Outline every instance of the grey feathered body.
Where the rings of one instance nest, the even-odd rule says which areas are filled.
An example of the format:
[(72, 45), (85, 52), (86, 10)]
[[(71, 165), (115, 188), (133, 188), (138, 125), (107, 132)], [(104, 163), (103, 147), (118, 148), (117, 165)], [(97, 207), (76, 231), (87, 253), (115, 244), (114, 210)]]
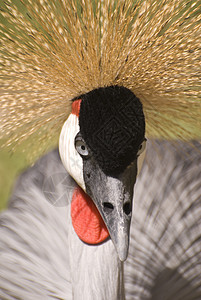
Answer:
[[(21, 175), (17, 182), (7, 210), (0, 215), (0, 299), (20, 299), (24, 300), (47, 299), (121, 299), (122, 266), (118, 260), (110, 240), (99, 246), (89, 246), (81, 243), (73, 231), (70, 216), (70, 203), (75, 183), (66, 172), (60, 160), (58, 151), (55, 150), (42, 158), (31, 168)], [(153, 145), (149, 143), (144, 165), (135, 187), (134, 200), (134, 210), (132, 219), (129, 255), (124, 267), (124, 278), (126, 299), (183, 300), (201, 299), (201, 147), (197, 144), (193, 147), (181, 142), (179, 146), (183, 148), (182, 154), (168, 142), (155, 142)], [(120, 287), (115, 294), (112, 285), (119, 283)], [(110, 288), (106, 288), (106, 282)], [(115, 273), (116, 268), (120, 271)]]

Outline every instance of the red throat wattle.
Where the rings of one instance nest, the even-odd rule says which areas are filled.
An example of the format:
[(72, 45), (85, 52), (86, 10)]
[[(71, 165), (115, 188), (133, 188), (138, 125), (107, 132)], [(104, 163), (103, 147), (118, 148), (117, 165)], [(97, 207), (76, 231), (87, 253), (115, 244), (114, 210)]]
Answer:
[(100, 214), (92, 200), (79, 186), (74, 191), (72, 198), (71, 207), (71, 214), (72, 224), (76, 233), (80, 239), (84, 242), (88, 244), (98, 244), (104, 241), (109, 237), (109, 233), (105, 224)]

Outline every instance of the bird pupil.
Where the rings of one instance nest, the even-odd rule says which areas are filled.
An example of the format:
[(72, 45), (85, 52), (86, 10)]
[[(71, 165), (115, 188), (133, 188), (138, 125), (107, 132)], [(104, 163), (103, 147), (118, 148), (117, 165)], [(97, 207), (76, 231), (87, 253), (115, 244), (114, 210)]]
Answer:
[(85, 146), (83, 144), (81, 147), (82, 150), (85, 150)]

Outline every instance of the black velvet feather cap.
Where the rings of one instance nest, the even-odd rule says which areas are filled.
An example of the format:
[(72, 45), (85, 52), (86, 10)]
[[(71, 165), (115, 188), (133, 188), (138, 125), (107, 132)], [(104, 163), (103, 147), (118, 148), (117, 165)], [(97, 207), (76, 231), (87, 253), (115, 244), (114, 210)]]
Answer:
[(102, 170), (108, 175), (117, 175), (124, 171), (124, 170), (130, 163), (136, 159), (138, 150), (144, 139), (145, 133), (145, 121), (142, 104), (138, 98), (127, 88), (120, 86), (109, 86), (111, 87), (99, 88), (91, 91), (81, 96), (80, 99), (82, 99), (81, 104), (79, 118), (80, 132), (82, 136)]

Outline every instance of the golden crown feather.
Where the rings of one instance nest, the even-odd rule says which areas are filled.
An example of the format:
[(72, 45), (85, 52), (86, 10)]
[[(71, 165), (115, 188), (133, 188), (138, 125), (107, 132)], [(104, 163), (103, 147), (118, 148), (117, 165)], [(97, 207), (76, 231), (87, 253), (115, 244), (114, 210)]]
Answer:
[(7, 144), (13, 145), (27, 139), (35, 137), (47, 146), (57, 141), (61, 128), (70, 111), (70, 103), (73, 98), (96, 88), (114, 85), (120, 85), (131, 89), (142, 102), (145, 115), (147, 136), (151, 138), (182, 139), (188, 140), (201, 138), (201, 1), (173, 0), (64, 0), (10, 0), (4, 1), (0, 0), (0, 50), (1, 54), (0, 63), (1, 69), (0, 74), (0, 137), (8, 139)]

